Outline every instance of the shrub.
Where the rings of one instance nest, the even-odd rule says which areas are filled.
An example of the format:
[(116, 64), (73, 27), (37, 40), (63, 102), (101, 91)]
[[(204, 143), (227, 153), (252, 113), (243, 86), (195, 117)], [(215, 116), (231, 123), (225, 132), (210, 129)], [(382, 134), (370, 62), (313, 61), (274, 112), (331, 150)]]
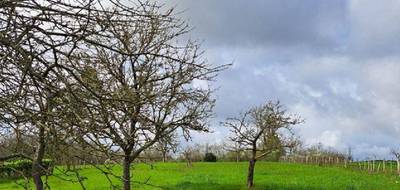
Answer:
[[(30, 160), (23, 159), (21, 160), (17, 160), (9, 162), (4, 162), (4, 164), (0, 166), (0, 176), (3, 177), (19, 177), (23, 175), (28, 176), (26, 175), (31, 175), (32, 167), (32, 161)], [(54, 164), (53, 160), (49, 159), (45, 159), (42, 161), (42, 165), (44, 169), (43, 171), (42, 171), (44, 175), (45, 173), (50, 174), (53, 172), (53, 168)]]
[(216, 162), (217, 161), (217, 157), (212, 153), (206, 153), (204, 159), (205, 162)]

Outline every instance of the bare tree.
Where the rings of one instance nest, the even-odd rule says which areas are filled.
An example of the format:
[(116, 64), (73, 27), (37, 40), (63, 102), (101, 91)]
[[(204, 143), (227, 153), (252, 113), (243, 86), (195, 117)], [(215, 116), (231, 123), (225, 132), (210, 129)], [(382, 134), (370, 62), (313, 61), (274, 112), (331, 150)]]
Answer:
[[(188, 137), (190, 130), (208, 132), (207, 121), (212, 114), (214, 101), (210, 96), (213, 90), (209, 87), (199, 88), (194, 84), (198, 82), (211, 82), (219, 72), (227, 66), (212, 66), (201, 59), (202, 54), (197, 43), (192, 41), (181, 42), (182, 36), (190, 30), (186, 23), (175, 17), (172, 9), (162, 13), (161, 8), (155, 4), (142, 4), (141, 15), (148, 15), (145, 19), (124, 25), (115, 25), (111, 20), (107, 23), (111, 26), (108, 34), (112, 37), (110, 42), (118, 51), (96, 46), (95, 50), (88, 52), (81, 52), (78, 57), (71, 62), (79, 77), (76, 81), (76, 85), (86, 84), (85, 88), (70, 91), (84, 107), (84, 115), (76, 115), (77, 129), (83, 136), (82, 141), (87, 141), (99, 151), (111, 156), (120, 157), (122, 161), (123, 173), (121, 177), (123, 184), (123, 189), (127, 190), (131, 189), (131, 179), (130, 168), (131, 164), (141, 153), (178, 130), (182, 130), (183, 134)], [(104, 39), (100, 37), (96, 40), (102, 43)]]
[[(121, 178), (124, 184), (124, 189), (130, 189), (130, 165), (142, 152), (155, 144), (160, 139), (180, 129), (188, 136), (190, 130), (207, 131), (207, 120), (212, 113), (214, 101), (210, 96), (212, 91), (209, 87), (199, 88), (193, 83), (210, 82), (225, 66), (215, 67), (201, 60), (201, 53), (198, 42), (189, 41), (182, 43), (177, 41), (190, 30), (186, 23), (175, 17), (172, 9), (163, 12), (159, 5), (145, 1), (131, 2), (133, 6), (127, 6), (119, 1), (87, 0), (70, 1), (66, 0), (49, 0), (45, 1), (25, 0), (20, 1), (6, 0), (0, 2), (0, 60), (1, 64), (0, 105), (2, 131), (35, 137), (37, 143), (33, 157), (32, 174), (36, 189), (44, 189), (40, 169), (41, 161), (46, 154), (46, 145), (55, 132), (61, 131), (72, 136), (59, 138), (65, 140), (78, 140), (114, 159), (117, 155), (122, 157), (124, 170)], [(22, 155), (18, 154), (3, 157), (4, 159)], [(81, 139), (78, 134), (84, 134)]]
[(398, 151), (394, 149), (391, 151), (394, 156), (395, 156), (397, 165), (397, 172), (400, 177), (400, 151)]
[(179, 140), (178, 136), (176, 132), (169, 134), (158, 140), (155, 146), (155, 149), (160, 152), (161, 152), (162, 157), (162, 161), (165, 162), (167, 161), (168, 154), (172, 153), (176, 153), (179, 145)]
[(301, 123), (302, 121), (298, 116), (292, 115), (288, 115), (278, 100), (278, 102), (269, 101), (262, 105), (251, 109), (243, 114), (238, 118), (229, 118), (222, 124), (231, 129), (231, 135), (230, 140), (239, 144), (246, 150), (250, 151), (251, 156), (250, 156), (247, 180), (247, 185), (249, 189), (254, 185), (253, 181), (255, 165), (257, 160), (283, 147), (288, 147), (292, 146), (293, 138), (292, 126)]
[(242, 143), (234, 142), (225, 142), (223, 146), (223, 149), (229, 152), (231, 152), (235, 154), (235, 161), (238, 162), (239, 162), (241, 158), (241, 154), (245, 151), (241, 144)]
[(186, 146), (186, 147), (182, 149), (182, 155), (184, 160), (186, 161), (187, 167), (192, 167), (193, 155), (195, 151), (193, 147), (189, 146)]
[[(139, 6), (131, 7), (114, 0), (78, 0), (74, 1), (64, 0), (47, 0), (43, 1), (29, 0), (1, 0), (0, 5), (0, 118), (2, 132), (14, 133), (18, 140), (22, 135), (34, 138), (36, 142), (34, 147), (35, 151), (34, 156), (27, 156), (17, 152), (13, 155), (5, 156), (4, 159), (18, 155), (33, 160), (32, 175), (36, 189), (44, 189), (41, 177), (41, 161), (46, 153), (46, 145), (49, 141), (48, 137), (52, 137), (52, 132), (56, 132), (55, 127), (59, 127), (58, 118), (60, 112), (58, 99), (62, 96), (63, 91), (71, 90), (68, 86), (69, 79), (80, 80), (75, 74), (75, 69), (69, 60), (77, 57), (76, 51), (91, 51), (95, 46), (112, 51), (119, 52), (110, 42), (113, 35), (109, 35), (111, 26), (120, 25), (147, 19), (147, 15), (141, 15), (139, 10), (145, 6), (139, 2)], [(81, 87), (85, 87), (85, 83), (80, 83)], [(102, 37), (102, 41), (94, 40)]]

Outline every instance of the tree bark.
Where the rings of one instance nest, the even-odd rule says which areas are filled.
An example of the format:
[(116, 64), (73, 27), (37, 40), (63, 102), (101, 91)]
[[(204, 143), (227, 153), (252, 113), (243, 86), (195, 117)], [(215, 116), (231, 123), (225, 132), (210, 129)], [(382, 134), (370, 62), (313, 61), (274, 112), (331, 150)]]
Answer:
[(123, 180), (122, 178), (123, 185), (123, 189), (125, 190), (129, 190), (131, 189), (130, 176), (131, 178), (130, 173), (130, 168), (131, 162), (129, 156), (125, 156), (123, 162)]
[(164, 150), (162, 153), (162, 158), (163, 156), (162, 160), (163, 158), (163, 163), (167, 162), (166, 161), (166, 152)]
[(254, 183), (253, 181), (254, 175), (254, 170), (256, 161), (255, 159), (251, 159), (249, 162), (248, 172), (247, 183), (247, 187), (249, 188), (253, 187)]
[(247, 186), (249, 189), (253, 187), (254, 185), (253, 179), (254, 177), (254, 172), (256, 160), (256, 150), (253, 150), (252, 152), (252, 156), (249, 162), (248, 172), (247, 181)]
[(35, 184), (36, 190), (43, 190), (43, 182), (41, 178), (42, 174), (43, 174), (42, 161), (44, 157), (45, 149), (45, 135), (44, 128), (43, 126), (39, 128), (39, 133), (38, 138), (39, 138), (35, 153), (35, 155), (32, 164), (32, 176), (34, 184)]

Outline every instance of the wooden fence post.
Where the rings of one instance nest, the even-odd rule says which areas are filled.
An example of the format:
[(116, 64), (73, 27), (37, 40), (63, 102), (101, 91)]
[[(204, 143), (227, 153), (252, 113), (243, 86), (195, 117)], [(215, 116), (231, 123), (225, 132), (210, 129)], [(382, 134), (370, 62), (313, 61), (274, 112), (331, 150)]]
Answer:
[(370, 160), (367, 161), (368, 168), (368, 172), (370, 172), (371, 171)]
[(367, 167), (366, 166), (366, 161), (363, 161), (363, 168), (365, 171)]
[(386, 167), (386, 162), (384, 158), (383, 160), (383, 168), (382, 168), (384, 173), (385, 173)]
[(372, 162), (372, 172), (376, 171), (375, 170), (375, 158)]
[(379, 172), (381, 163), (379, 162), (378, 161), (377, 172)]

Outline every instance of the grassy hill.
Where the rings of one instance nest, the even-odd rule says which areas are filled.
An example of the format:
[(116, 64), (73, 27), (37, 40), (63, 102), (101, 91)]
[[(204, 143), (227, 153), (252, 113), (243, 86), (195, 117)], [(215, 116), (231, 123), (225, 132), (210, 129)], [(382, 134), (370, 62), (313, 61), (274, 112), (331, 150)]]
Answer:
[[(348, 170), (341, 168), (331, 168), (307, 165), (284, 163), (258, 162), (256, 166), (255, 182), (257, 190), (363, 190), (396, 190), (400, 189), (400, 178), (393, 176), (378, 174), (371, 174)], [(246, 189), (245, 183), (246, 179), (247, 163), (218, 163), (194, 163), (193, 167), (187, 167), (185, 163), (159, 163), (155, 164), (153, 169), (148, 165), (142, 164), (136, 165), (132, 168), (134, 180), (138, 183), (133, 184), (133, 189), (143, 189), (147, 190), (158, 189), (183, 190), (235, 190)], [(80, 171), (81, 175), (87, 178), (84, 183), (88, 190), (108, 190), (110, 187), (105, 176), (97, 170), (93, 168), (87, 168)], [(79, 184), (64, 181), (56, 177), (50, 177), (49, 182), (52, 190), (71, 190), (80, 189)], [(0, 189), (8, 190), (23, 189), (11, 180), (2, 179), (0, 182)], [(115, 178), (111, 179), (117, 184), (120, 182)], [(148, 180), (149, 185), (140, 184)], [(120, 171), (120, 167), (115, 167), (115, 171)]]

